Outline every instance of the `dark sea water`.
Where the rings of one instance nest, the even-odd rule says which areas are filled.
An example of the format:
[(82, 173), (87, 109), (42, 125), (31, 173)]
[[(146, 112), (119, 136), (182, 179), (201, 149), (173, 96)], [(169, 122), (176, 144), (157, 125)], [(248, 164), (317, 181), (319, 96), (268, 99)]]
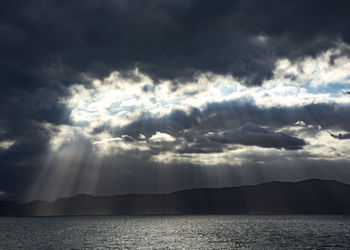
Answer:
[(198, 216), (128, 216), (56, 217), (21, 218), (0, 218), (0, 249), (145, 249), (233, 249), (331, 249), (335, 248), (342, 249), (350, 249), (350, 216), (232, 216), (200, 215)]

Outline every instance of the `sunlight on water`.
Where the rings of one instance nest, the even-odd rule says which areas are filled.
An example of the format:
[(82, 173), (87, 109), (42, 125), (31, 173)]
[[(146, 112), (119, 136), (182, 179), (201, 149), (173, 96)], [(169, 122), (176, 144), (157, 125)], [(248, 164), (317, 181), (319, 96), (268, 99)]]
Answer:
[(258, 249), (276, 249), (339, 248), (343, 249), (350, 248), (350, 217), (338, 216), (220, 216), (204, 215), (202, 216), (137, 216), (97, 217), (62, 217), (18, 218), (0, 218), (0, 249), (16, 249), (20, 248), (29, 249), (162, 249), (166, 248), (175, 249), (227, 249), (231, 248)]

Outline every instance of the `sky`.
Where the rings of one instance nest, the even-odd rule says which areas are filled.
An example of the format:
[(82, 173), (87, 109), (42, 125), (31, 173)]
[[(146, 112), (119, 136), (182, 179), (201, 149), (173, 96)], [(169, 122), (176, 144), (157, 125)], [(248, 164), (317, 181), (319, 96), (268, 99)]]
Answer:
[(270, 181), (294, 181), (311, 178), (333, 179), (350, 184), (350, 1), (332, 0), (233, 0), (212, 1), (204, 0), (55, 0), (11, 1), (1, 1), (0, 19), (0, 199), (22, 201), (41, 199), (50, 200), (82, 193), (105, 195), (129, 193), (166, 193), (188, 188), (234, 186), (254, 184)]

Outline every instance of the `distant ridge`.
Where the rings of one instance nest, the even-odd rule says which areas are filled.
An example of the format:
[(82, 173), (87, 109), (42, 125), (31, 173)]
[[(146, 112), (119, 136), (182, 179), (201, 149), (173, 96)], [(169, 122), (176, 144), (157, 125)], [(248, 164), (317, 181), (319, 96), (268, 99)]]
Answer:
[(298, 182), (271, 182), (248, 186), (217, 188), (204, 188), (180, 191), (168, 194), (156, 194), (152, 195), (132, 194), (109, 196), (95, 196), (82, 194), (67, 198), (62, 198), (52, 202), (40, 201), (35, 201), (13, 207), (1, 213), (2, 216), (53, 216), (76, 215), (127, 215), (150, 214), (350, 214), (350, 185), (335, 181), (327, 180), (310, 179)]

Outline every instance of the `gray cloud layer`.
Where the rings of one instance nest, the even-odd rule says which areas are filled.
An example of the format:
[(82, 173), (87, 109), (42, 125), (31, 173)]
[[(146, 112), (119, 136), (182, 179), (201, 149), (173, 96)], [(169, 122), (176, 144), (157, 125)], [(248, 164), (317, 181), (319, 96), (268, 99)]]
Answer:
[[(120, 136), (123, 134), (127, 134), (135, 138), (141, 133), (148, 137), (156, 133), (156, 131), (164, 132), (176, 136), (181, 135), (181, 131), (185, 129), (193, 130), (204, 134), (211, 131), (216, 131), (217, 129), (226, 130), (236, 129), (250, 122), (263, 126), (268, 126), (274, 128), (278, 128), (294, 124), (298, 121), (303, 121), (307, 124), (316, 126), (320, 125), (324, 129), (334, 128), (350, 131), (350, 109), (348, 105), (344, 105), (333, 103), (325, 103), (313, 104), (297, 107), (278, 107), (266, 108), (260, 107), (246, 100), (241, 100), (237, 101), (221, 102), (210, 103), (202, 110), (194, 109), (188, 114), (180, 110), (176, 110), (165, 116), (161, 117), (153, 117), (146, 113), (137, 120), (126, 126), (121, 128), (115, 128), (111, 127), (107, 124), (95, 128), (96, 133), (104, 131), (108, 131), (116, 136)], [(186, 138), (191, 141), (190, 133)]]
[(350, 133), (345, 134), (341, 134), (341, 133), (337, 135), (333, 134), (329, 132), (332, 137), (338, 139), (342, 140), (345, 139), (350, 139)]
[(114, 70), (127, 71), (137, 66), (155, 79), (172, 79), (183, 80), (203, 71), (218, 73), (231, 74), (243, 80), (249, 85), (260, 85), (262, 80), (270, 78), (276, 59), (284, 57), (295, 59), (316, 54), (334, 46), (338, 39), (350, 43), (348, 1), (297, 1), (263, 0), (233, 1), (225, 0), (218, 2), (204, 0), (178, 1), (170, 0), (164, 1), (156, 0), (146, 1), (104, 0), (54, 1), (35, 0), (37, 1), (7, 1), (2, 4), (0, 32), (1, 74), (2, 82), (14, 84), (30, 89), (50, 81), (58, 79), (65, 84), (69, 84), (80, 77), (81, 72), (100, 77)]
[(232, 130), (216, 133), (210, 134), (210, 139), (217, 142), (247, 145), (254, 145), (262, 147), (270, 148), (283, 148), (289, 150), (301, 149), (307, 143), (302, 139), (301, 139), (287, 135), (283, 133), (276, 132), (272, 132), (268, 130), (258, 126), (252, 123), (247, 123), (242, 127), (236, 130)]

